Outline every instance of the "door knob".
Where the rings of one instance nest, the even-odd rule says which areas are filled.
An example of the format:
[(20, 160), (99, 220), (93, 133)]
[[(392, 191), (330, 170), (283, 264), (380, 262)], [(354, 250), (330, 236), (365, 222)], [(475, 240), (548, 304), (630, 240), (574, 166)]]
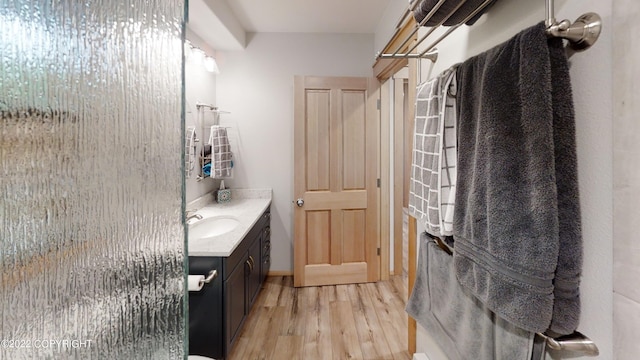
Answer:
[(304, 200), (302, 198), (298, 198), (296, 201), (296, 205), (299, 207), (302, 207), (304, 204)]

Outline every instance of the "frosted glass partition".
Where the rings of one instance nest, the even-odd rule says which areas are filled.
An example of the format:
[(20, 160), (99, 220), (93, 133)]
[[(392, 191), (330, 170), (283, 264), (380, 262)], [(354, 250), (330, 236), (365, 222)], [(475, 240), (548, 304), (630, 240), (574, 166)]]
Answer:
[(0, 0), (0, 330), (1, 336), (0, 359), (182, 359), (185, 355), (185, 323), (183, 194), (182, 35), (185, 8), (183, 0), (117, 1), (42, 0), (24, 1)]

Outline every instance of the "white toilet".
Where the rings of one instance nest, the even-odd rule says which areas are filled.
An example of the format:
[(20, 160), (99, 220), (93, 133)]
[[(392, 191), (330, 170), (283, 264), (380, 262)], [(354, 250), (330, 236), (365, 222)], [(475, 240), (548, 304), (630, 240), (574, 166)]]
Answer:
[(211, 358), (198, 355), (189, 355), (188, 358), (188, 360), (215, 360)]

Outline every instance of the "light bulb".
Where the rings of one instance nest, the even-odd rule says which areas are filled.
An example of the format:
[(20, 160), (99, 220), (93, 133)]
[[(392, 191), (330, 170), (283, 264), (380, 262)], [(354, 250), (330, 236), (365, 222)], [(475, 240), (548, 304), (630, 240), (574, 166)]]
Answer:
[(204, 60), (204, 65), (207, 71), (217, 74), (219, 73), (219, 69), (216, 62), (214, 58), (207, 56)]
[(193, 48), (191, 52), (191, 57), (196, 64), (202, 64), (206, 55), (204, 51), (198, 48)]

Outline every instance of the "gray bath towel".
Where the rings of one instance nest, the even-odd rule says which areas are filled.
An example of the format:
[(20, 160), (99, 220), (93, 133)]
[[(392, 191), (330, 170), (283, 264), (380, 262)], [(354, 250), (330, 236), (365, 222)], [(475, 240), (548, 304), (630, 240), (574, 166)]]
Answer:
[[(451, 360), (530, 360), (535, 352), (540, 360), (541, 351), (534, 352), (534, 334), (518, 328), (497, 316), (489, 310), (477, 299), (463, 290), (456, 280), (453, 264), (453, 258), (440, 248), (423, 233), (420, 239), (420, 243), (416, 282), (406, 308), (407, 313), (420, 324), (440, 346)], [(545, 344), (538, 344), (540, 348)]]
[(569, 334), (577, 328), (580, 312), (579, 287), (582, 259), (582, 246), (577, 175), (573, 105), (567, 59), (560, 39), (546, 39), (544, 23), (523, 31), (505, 43), (468, 60), (458, 67), (458, 184), (454, 216), (455, 268), (459, 282), (499, 316), (530, 332), (543, 332), (549, 329), (560, 334)]
[[(423, 26), (435, 26), (439, 24), (444, 20), (443, 26), (452, 26), (460, 24), (486, 1), (484, 0), (446, 0), (435, 12), (431, 17)], [(435, 8), (440, 0), (422, 0), (420, 4), (416, 6), (413, 14), (415, 20), (419, 23)], [(474, 16), (466, 22), (466, 25), (472, 25), (498, 0), (493, 0)], [(453, 12), (449, 18), (448, 16)]]

